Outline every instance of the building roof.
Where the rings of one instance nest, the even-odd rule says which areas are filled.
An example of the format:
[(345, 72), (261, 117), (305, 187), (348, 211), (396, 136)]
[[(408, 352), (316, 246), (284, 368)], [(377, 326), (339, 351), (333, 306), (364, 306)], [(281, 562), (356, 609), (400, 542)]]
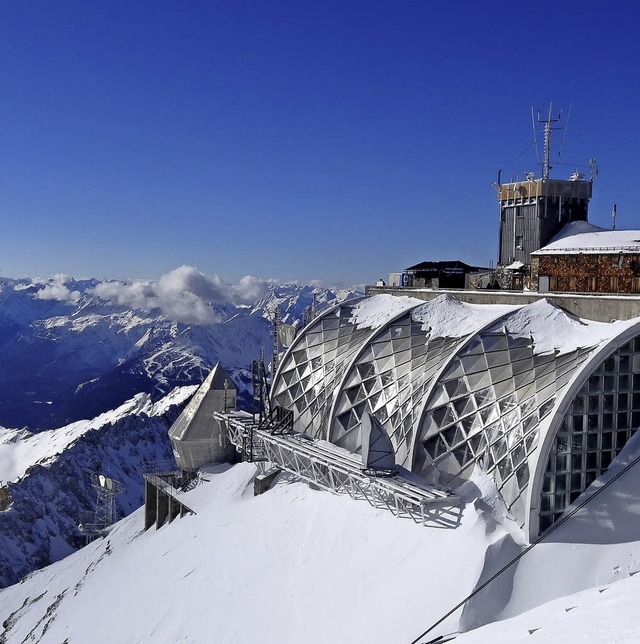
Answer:
[[(601, 323), (578, 319), (545, 300), (524, 306), (470, 305), (445, 295), (428, 302), (412, 298), (381, 295), (345, 302), (321, 315), (298, 335), (282, 361), (273, 382), (272, 402), (294, 412), (294, 430), (328, 441), (356, 453), (362, 453), (362, 420), (368, 412), (382, 424), (394, 447), (396, 463), (427, 479), (432, 484), (455, 485), (470, 477), (477, 466), (493, 475), (510, 512), (521, 525), (530, 525), (530, 515), (540, 510), (540, 494), (552, 494), (541, 487), (554, 440), (568, 406), (593, 375), (621, 345), (640, 334), (640, 321)], [(559, 516), (569, 501), (560, 495), (546, 518)], [(620, 358), (620, 372), (630, 373), (632, 361), (628, 357)], [(607, 373), (615, 373), (619, 365), (606, 363)], [(608, 383), (603, 374), (600, 385)]]
[(532, 253), (533, 256), (560, 254), (603, 254), (640, 253), (640, 230), (607, 230), (584, 221), (568, 223), (551, 241), (548, 245)]
[(405, 271), (436, 271), (451, 272), (452, 270), (456, 272), (470, 272), (487, 270), (486, 268), (471, 266), (459, 260), (447, 260), (445, 261), (424, 261), (418, 264), (406, 268)]
[(169, 430), (169, 437), (175, 440), (197, 440), (210, 438), (212, 433), (211, 416), (213, 410), (219, 411), (222, 409), (217, 409), (218, 402), (213, 394), (225, 391), (225, 382), (231, 396), (236, 394), (236, 387), (220, 363), (217, 363), (208, 375)]

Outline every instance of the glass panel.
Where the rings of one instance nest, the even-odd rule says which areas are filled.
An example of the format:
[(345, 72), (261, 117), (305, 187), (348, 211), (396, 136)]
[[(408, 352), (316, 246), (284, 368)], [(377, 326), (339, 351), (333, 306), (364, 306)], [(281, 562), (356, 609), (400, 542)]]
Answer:
[[(634, 360), (640, 360), (640, 342), (635, 341), (619, 349), (601, 363), (599, 367), (590, 375), (588, 381), (571, 403), (565, 415), (560, 430), (554, 439), (544, 481), (540, 504), (540, 530), (550, 526), (561, 514), (569, 503), (573, 502), (599, 476), (605, 471), (624, 446), (630, 434), (640, 423), (640, 391), (635, 388), (640, 386), (640, 378), (635, 373), (631, 382), (626, 374), (633, 366)], [(627, 393), (630, 385), (634, 388), (632, 394)]]

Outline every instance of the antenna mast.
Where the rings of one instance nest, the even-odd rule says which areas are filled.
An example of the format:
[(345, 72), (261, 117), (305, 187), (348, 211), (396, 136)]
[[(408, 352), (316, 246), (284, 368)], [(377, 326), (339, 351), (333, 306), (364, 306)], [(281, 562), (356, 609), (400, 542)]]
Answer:
[(544, 155), (543, 162), (542, 177), (544, 180), (549, 179), (550, 171), (551, 167), (550, 163), (551, 145), (551, 138), (552, 124), (560, 121), (560, 117), (553, 119), (552, 116), (552, 102), (550, 102), (548, 116), (546, 120), (541, 120), (539, 111), (538, 114), (538, 123), (544, 123)]
[(276, 305), (274, 313), (273, 322), (273, 344), (274, 342), (272, 358), (271, 372), (272, 382), (276, 372), (278, 366), (279, 350), (279, 340), (278, 329), (280, 321), (280, 310), (278, 305)]

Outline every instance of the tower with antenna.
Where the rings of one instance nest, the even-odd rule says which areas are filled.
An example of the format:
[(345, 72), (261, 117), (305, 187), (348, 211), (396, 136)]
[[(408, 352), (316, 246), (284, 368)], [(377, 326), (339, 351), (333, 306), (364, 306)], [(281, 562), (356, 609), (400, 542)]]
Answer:
[[(552, 135), (554, 131), (561, 131), (562, 135), (558, 149), (558, 164), (564, 141), (564, 136), (571, 111), (564, 117), (563, 112), (555, 113), (551, 102), (545, 115), (532, 113), (534, 144), (541, 174), (537, 178), (535, 172), (526, 172), (523, 180), (515, 179), (508, 183), (501, 183), (499, 171), (496, 185), (500, 212), (500, 224), (498, 265), (502, 267), (521, 267), (525, 275), (531, 263), (531, 253), (548, 244), (553, 237), (567, 224), (574, 221), (587, 221), (589, 202), (591, 198), (593, 181), (598, 172), (594, 160), (589, 161), (589, 177), (577, 170), (566, 179), (552, 178)], [(538, 153), (538, 134), (543, 142), (542, 161)]]

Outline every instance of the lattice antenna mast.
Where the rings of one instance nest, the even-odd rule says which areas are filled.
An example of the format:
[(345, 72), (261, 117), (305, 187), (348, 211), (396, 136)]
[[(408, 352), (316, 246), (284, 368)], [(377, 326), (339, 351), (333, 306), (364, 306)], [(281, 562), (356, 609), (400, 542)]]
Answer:
[(280, 321), (280, 311), (279, 306), (276, 305), (274, 313), (273, 322), (273, 349), (271, 371), (271, 377), (273, 381), (277, 368), (279, 356), (279, 336), (278, 329)]
[(541, 119), (540, 111), (537, 116), (538, 123), (544, 123), (544, 151), (542, 173), (542, 177), (544, 180), (549, 179), (551, 166), (550, 162), (551, 150), (551, 133), (553, 129), (559, 129), (557, 128), (553, 128), (552, 124), (560, 122), (560, 115), (556, 118), (552, 118), (552, 102), (550, 102), (549, 107), (548, 115), (545, 120)]
[(116, 522), (116, 514), (115, 497), (125, 492), (126, 488), (122, 483), (113, 479), (97, 473), (92, 473), (90, 478), (92, 486), (96, 491), (97, 495), (95, 513), (82, 513), (87, 515), (79, 526), (79, 531), (86, 536), (88, 542), (97, 536), (104, 534), (107, 528)]

